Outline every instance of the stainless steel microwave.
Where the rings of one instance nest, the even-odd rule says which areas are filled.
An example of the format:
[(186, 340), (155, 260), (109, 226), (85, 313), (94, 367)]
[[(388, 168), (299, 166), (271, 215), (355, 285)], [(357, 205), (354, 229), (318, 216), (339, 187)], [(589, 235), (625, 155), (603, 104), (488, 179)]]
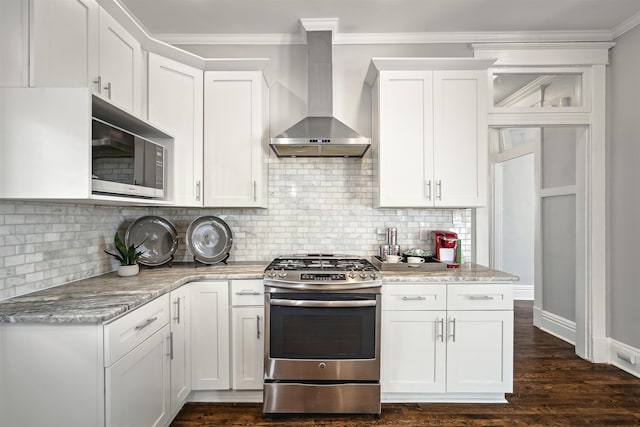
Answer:
[(164, 177), (165, 161), (166, 157), (164, 147), (151, 141), (114, 126), (97, 118), (93, 118), (92, 123), (92, 192), (99, 194), (121, 195), (148, 198), (163, 198), (165, 186)]

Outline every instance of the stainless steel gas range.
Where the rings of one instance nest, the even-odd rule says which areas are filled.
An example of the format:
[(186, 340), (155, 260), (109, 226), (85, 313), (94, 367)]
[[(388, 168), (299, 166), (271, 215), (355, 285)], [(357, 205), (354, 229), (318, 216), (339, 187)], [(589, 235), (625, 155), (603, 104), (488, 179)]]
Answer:
[(381, 280), (379, 271), (369, 261), (354, 256), (313, 254), (277, 257), (264, 272), (265, 298), (265, 337), (263, 413), (380, 413), (380, 348)]

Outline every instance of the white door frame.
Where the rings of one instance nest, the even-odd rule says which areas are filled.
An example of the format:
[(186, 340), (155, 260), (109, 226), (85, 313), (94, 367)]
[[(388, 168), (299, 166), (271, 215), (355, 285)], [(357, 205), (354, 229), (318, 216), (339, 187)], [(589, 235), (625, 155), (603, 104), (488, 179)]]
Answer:
[[(581, 204), (584, 208), (584, 254), (575, 254), (584, 260), (584, 269), (578, 273), (583, 275), (585, 287), (576, 290), (576, 353), (582, 358), (598, 363), (608, 362), (608, 340), (606, 332), (607, 297), (606, 184), (606, 69), (608, 62), (608, 50), (616, 44), (609, 42), (588, 43), (499, 43), (473, 44), (474, 57), (484, 59), (497, 58), (494, 67), (529, 67), (532, 72), (546, 72), (541, 67), (564, 67), (567, 73), (581, 67), (585, 68), (584, 95), (589, 102), (585, 110), (557, 114), (553, 112), (517, 112), (511, 111), (499, 112), (493, 108), (492, 73), (491, 68), (487, 76), (490, 88), (488, 102), (490, 106), (489, 126), (519, 126), (548, 124), (585, 125), (590, 127), (590, 136), (585, 148), (584, 163), (576, 167), (584, 167), (585, 184), (584, 199)], [(488, 208), (478, 208), (476, 212), (474, 227), (476, 236), (475, 245), (475, 259), (492, 265), (490, 244), (491, 214)], [(493, 180), (493, 173), (490, 168), (489, 180)], [(495, 162), (495, 157), (490, 156), (490, 163)]]

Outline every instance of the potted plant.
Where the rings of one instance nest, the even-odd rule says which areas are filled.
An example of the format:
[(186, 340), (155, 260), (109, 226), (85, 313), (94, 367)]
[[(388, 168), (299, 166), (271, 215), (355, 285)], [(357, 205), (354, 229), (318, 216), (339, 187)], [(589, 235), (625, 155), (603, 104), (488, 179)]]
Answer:
[(117, 272), (119, 276), (133, 276), (139, 274), (139, 266), (137, 262), (139, 258), (145, 251), (138, 251), (138, 249), (142, 244), (136, 246), (132, 244), (127, 248), (120, 239), (117, 231), (114, 236), (114, 245), (118, 253), (113, 253), (105, 250), (104, 252), (116, 258), (120, 263)]

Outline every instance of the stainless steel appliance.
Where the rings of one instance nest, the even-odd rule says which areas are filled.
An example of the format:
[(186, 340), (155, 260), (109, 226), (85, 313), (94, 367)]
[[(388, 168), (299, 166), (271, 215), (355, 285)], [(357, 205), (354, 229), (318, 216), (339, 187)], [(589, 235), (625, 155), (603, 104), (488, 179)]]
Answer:
[(263, 413), (380, 413), (380, 348), (381, 280), (379, 271), (367, 260), (352, 256), (319, 254), (277, 257), (264, 272), (265, 298), (265, 341)]
[(164, 177), (166, 157), (164, 147), (149, 140), (133, 134), (101, 120), (94, 118), (92, 124), (92, 192), (102, 194), (108, 194), (132, 196), (147, 198), (163, 198), (165, 183)]
[(333, 116), (332, 31), (306, 31), (307, 47), (308, 99), (308, 116), (304, 118), (280, 134), (271, 139), (270, 146), (277, 155), (283, 157), (362, 157), (367, 151), (371, 145), (370, 138), (364, 137)]

